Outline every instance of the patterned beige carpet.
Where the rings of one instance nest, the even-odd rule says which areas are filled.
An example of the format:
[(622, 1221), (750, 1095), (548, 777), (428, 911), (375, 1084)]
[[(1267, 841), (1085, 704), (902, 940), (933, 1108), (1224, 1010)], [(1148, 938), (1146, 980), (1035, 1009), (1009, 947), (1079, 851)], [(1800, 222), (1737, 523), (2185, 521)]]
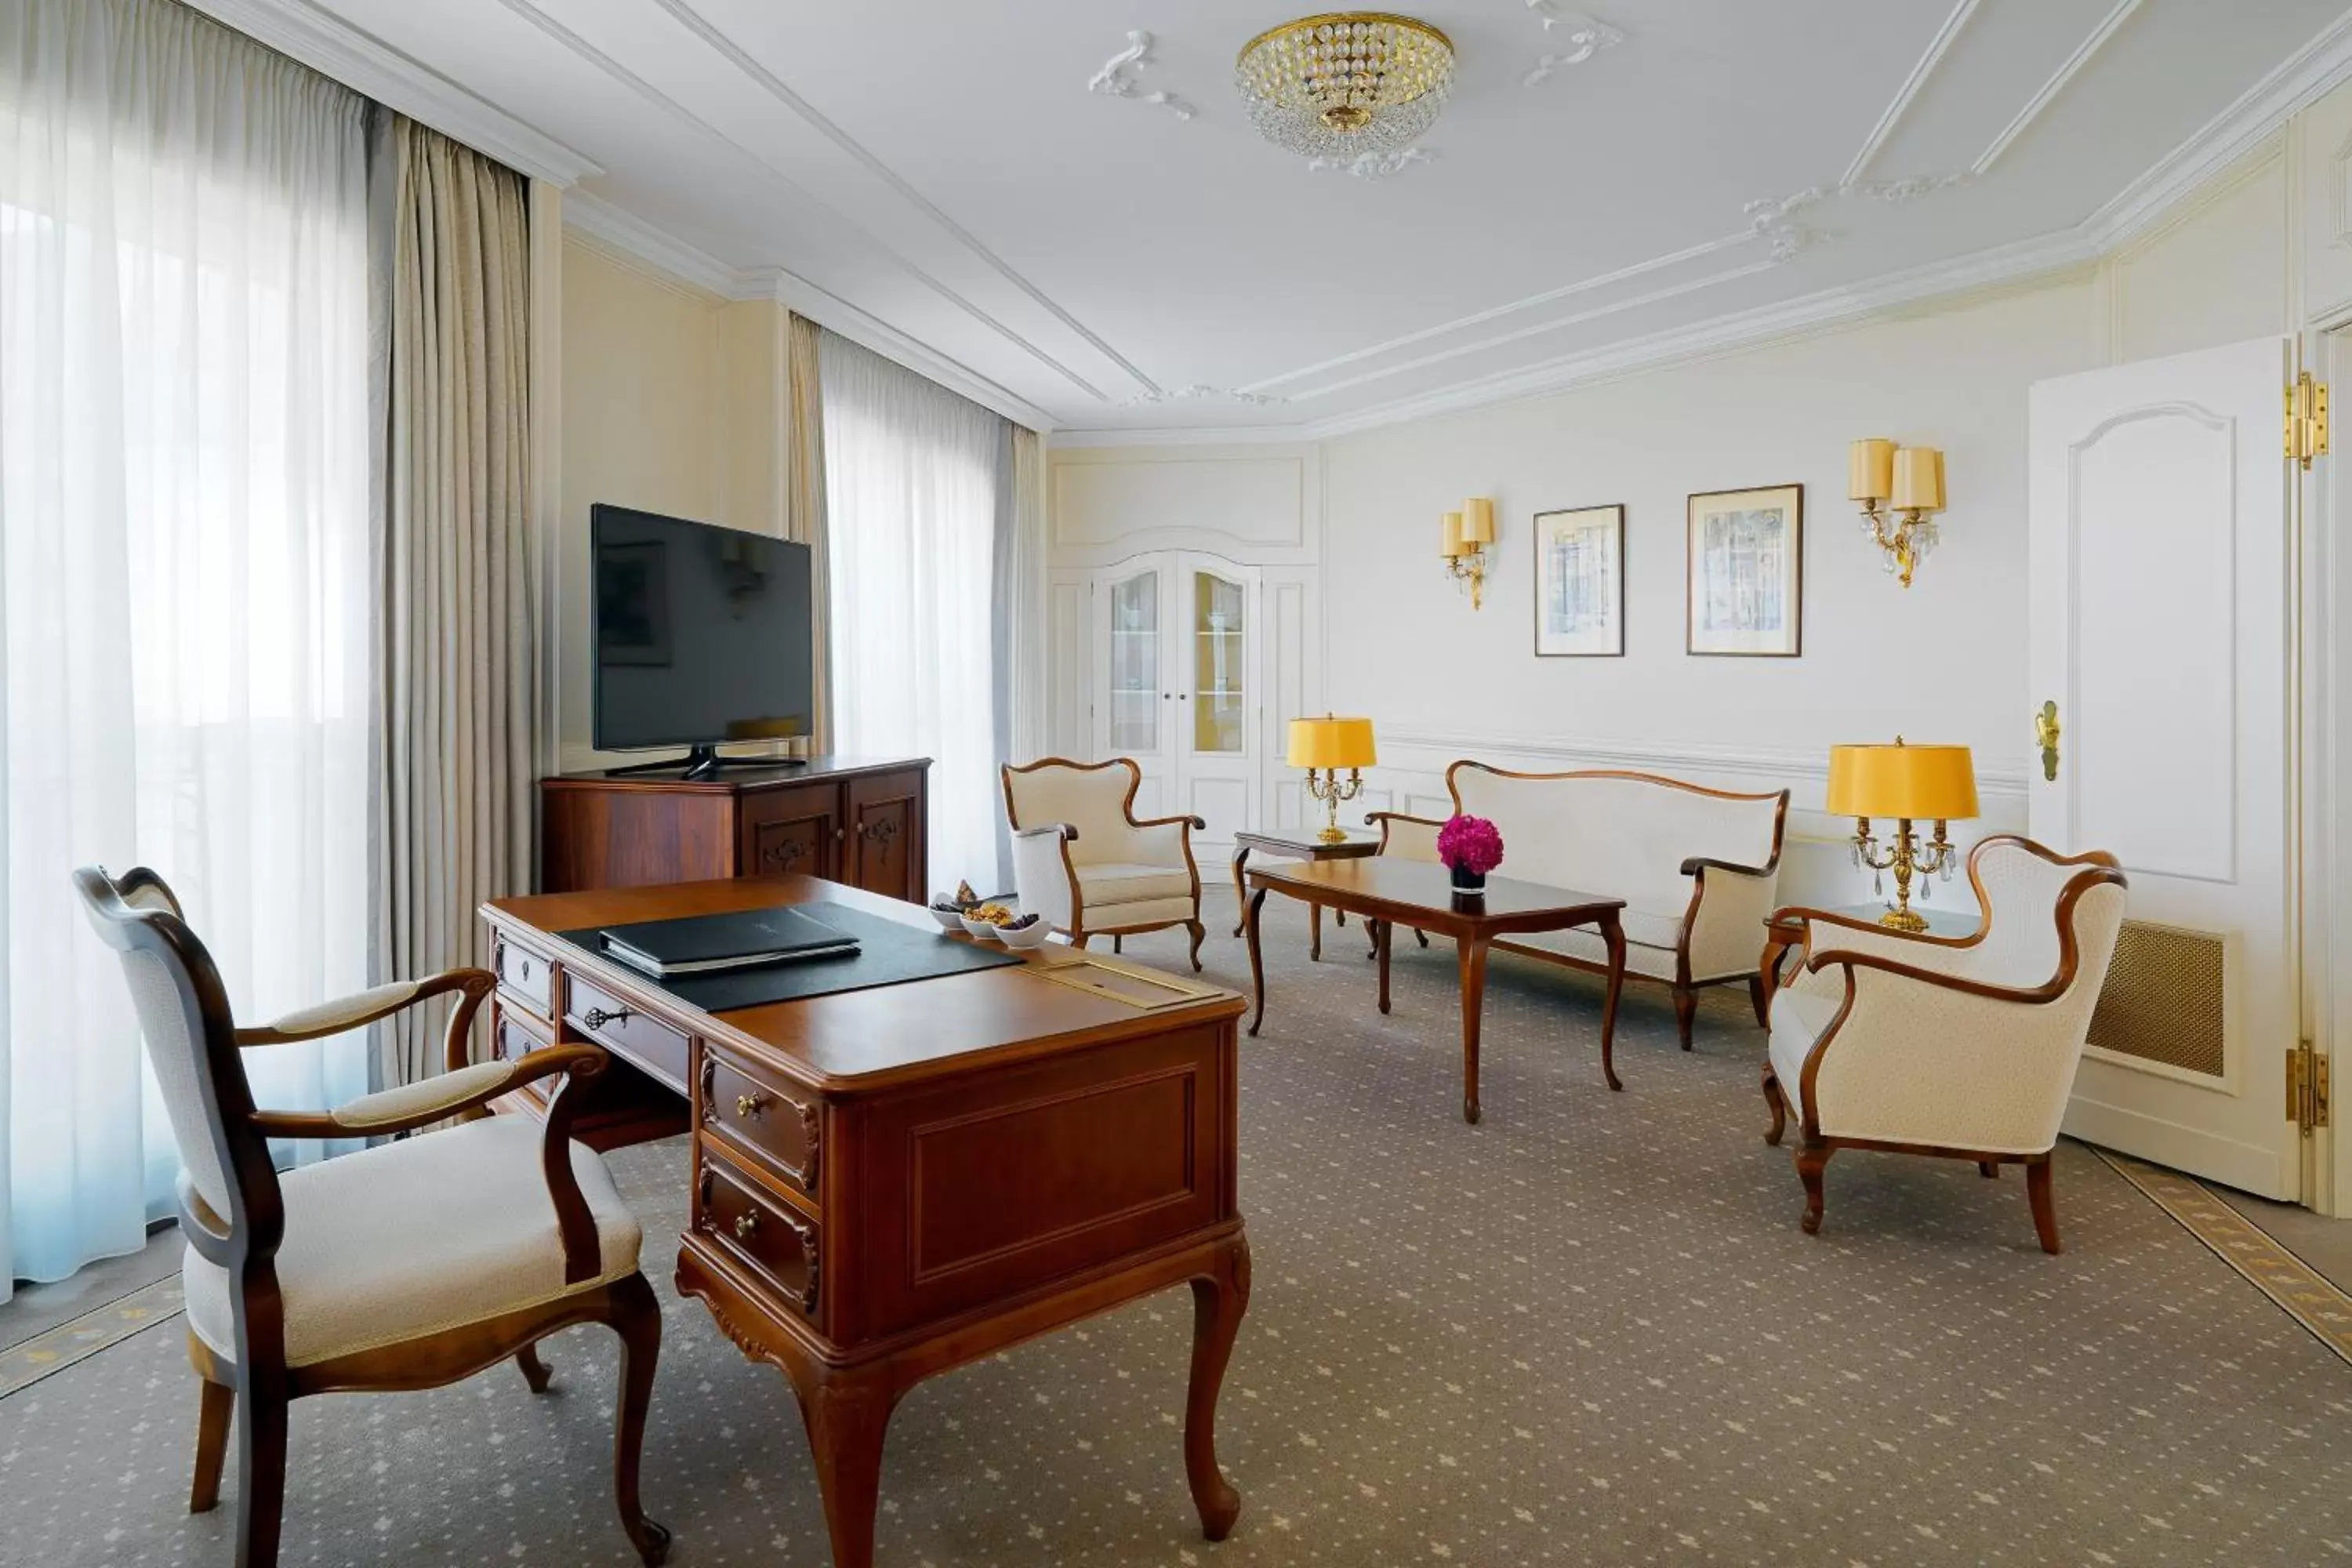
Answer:
[[(1804, 1238), (1787, 1156), (1760, 1143), (1759, 1037), (1731, 994), (1706, 1005), (1698, 1052), (1677, 1053), (1662, 996), (1634, 993), (1618, 1057), (1627, 1092), (1608, 1095), (1594, 1065), (1595, 989), (1581, 980), (1502, 960), (1490, 992), (1483, 1126), (1459, 1121), (1452, 952), (1399, 947), (1395, 1015), (1380, 1018), (1353, 925), (1307, 963), (1302, 911), (1268, 906), (1272, 1002), (1264, 1037), (1244, 1045), (1244, 1200), (1255, 1246), (1255, 1296), (1226, 1389), (1221, 1448), (1246, 1509), (1229, 1542), (1201, 1542), (1182, 1481), (1178, 1436), (1190, 1300), (1165, 1296), (923, 1386), (899, 1410), (885, 1473), (880, 1558), (885, 1564), (1333, 1565), (1434, 1563), (2304, 1564), (2352, 1560), (2352, 1369), (2099, 1158), (2067, 1144), (2057, 1170), (2064, 1257), (2037, 1251), (2020, 1180), (1983, 1182), (1969, 1165), (1848, 1153), (1832, 1163), (1825, 1234)], [(289, 1568), (352, 1564), (628, 1564), (606, 1489), (613, 1350), (583, 1329), (550, 1344), (559, 1394), (534, 1400), (509, 1370), (431, 1394), (310, 1400), (296, 1407), (285, 1560)], [(52, 1564), (226, 1564), (231, 1513), (184, 1513), (195, 1397), (174, 1318), (0, 1399), (0, 1562)], [(678, 1564), (812, 1565), (827, 1561), (803, 1436), (780, 1378), (743, 1362), (694, 1305), (671, 1302), (644, 1483), (648, 1505), (677, 1531)], [(661, 1144), (615, 1162), (648, 1227), (647, 1268), (663, 1287), (684, 1196), (679, 1148)], [(1217, 937), (1205, 950), (1213, 976), (1246, 984), (1241, 944)], [(1129, 952), (1170, 963), (1180, 944), (1153, 937)]]

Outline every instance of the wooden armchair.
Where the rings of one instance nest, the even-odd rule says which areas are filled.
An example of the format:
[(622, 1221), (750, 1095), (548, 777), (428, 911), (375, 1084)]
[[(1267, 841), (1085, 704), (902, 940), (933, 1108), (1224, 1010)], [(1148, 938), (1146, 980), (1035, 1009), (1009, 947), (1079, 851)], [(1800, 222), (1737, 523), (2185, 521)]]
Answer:
[(1763, 1091), (1772, 1119), (1765, 1142), (1778, 1146), (1791, 1113), (1800, 1124), (1794, 1162), (1807, 1196), (1802, 1230), (1817, 1234), (1822, 1220), (1824, 1166), (1838, 1149), (1866, 1149), (1973, 1160), (1989, 1178), (2005, 1163), (2023, 1163), (2038, 1237), (2045, 1252), (2060, 1251), (2049, 1163), (2124, 915), (2126, 882), (2114, 857), (2097, 852), (2066, 858), (2019, 836), (1989, 837), (1972, 850), (1968, 869), (1983, 913), (1979, 931), (1965, 939), (1906, 933), (1818, 910), (1781, 909), (1773, 924), (1802, 923), (1807, 949), (1801, 973), (1772, 995)]
[[(608, 1058), (589, 1045), (545, 1047), (513, 1062), (467, 1063), (467, 1032), (495, 978), (476, 968), (384, 986), (251, 1028), (237, 1028), (215, 966), (162, 878), (142, 868), (116, 879), (90, 867), (75, 872), (76, 889), (97, 933), (118, 952), (184, 1165), (179, 1186), (189, 1353), (203, 1384), (191, 1511), (215, 1507), (233, 1414), (238, 1437), (237, 1568), (271, 1568), (280, 1536), (289, 1400), (342, 1390), (404, 1391), (441, 1386), (513, 1357), (535, 1393), (546, 1389), (550, 1373), (532, 1348), (545, 1336), (581, 1321), (609, 1324), (624, 1342), (614, 1479), (623, 1526), (645, 1563), (662, 1563), (670, 1537), (638, 1504), (638, 1460), (661, 1335), (658, 1302), (638, 1267), (641, 1233), (598, 1156), (569, 1140), (571, 1084), (601, 1072)], [(455, 995), (442, 1077), (364, 1096), (322, 1114), (256, 1108), (240, 1051), (342, 1033), (437, 995)], [(272, 1168), (269, 1138), (356, 1138), (413, 1131), (457, 1117), (457, 1126), (284, 1173)], [(565, 1074), (543, 1128), (526, 1117), (489, 1117), (486, 1103), (525, 1082)]]
[(1198, 972), (1204, 928), (1200, 919), (1201, 882), (1189, 836), (1207, 825), (1196, 816), (1137, 820), (1131, 811), (1142, 773), (1134, 760), (1122, 758), (1090, 765), (1053, 757), (1022, 766), (1003, 766), (1002, 779), (1013, 843), (1017, 896), (1024, 910), (1034, 911), (1083, 949), (1094, 935), (1111, 935), (1116, 947), (1124, 935), (1182, 925), (1190, 932), (1192, 966)]

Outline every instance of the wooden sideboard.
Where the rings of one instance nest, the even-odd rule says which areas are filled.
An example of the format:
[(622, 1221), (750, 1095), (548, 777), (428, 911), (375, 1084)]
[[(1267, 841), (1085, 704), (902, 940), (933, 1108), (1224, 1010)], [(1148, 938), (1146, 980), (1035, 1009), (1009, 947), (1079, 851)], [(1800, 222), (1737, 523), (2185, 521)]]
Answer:
[(820, 756), (801, 766), (730, 769), (716, 777), (687, 781), (676, 773), (568, 774), (541, 780), (543, 892), (560, 892), (781, 874), (808, 875), (920, 904), (927, 900), (927, 759), (866, 760)]

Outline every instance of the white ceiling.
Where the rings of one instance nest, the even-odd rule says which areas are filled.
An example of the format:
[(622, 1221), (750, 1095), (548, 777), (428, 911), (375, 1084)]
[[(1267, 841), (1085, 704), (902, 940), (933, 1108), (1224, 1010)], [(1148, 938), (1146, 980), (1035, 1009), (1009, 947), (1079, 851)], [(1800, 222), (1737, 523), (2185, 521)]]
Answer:
[[(2352, 63), (2352, 20), (2341, 0), (1426, 0), (1412, 12), (1448, 32), (1460, 54), (1454, 93), (1414, 162), (1384, 179), (1310, 168), (1257, 138), (1230, 85), (1234, 52), (1255, 33), (1309, 8), (1272, 0), (898, 0), (886, 6), (836, 0), (196, 0), (206, 8), (496, 153), (562, 178), (592, 167), (568, 201), (577, 223), (742, 294), (774, 290), (819, 318), (907, 352), (1008, 412), (1071, 432), (1326, 431), (1556, 384), (1740, 321), (1790, 321), (2080, 259), (2117, 220), (2233, 150)], [(1088, 89), (1135, 29), (1152, 36), (1150, 58), (1118, 72), (1129, 96)], [(1526, 80), (1595, 18), (1622, 38)]]

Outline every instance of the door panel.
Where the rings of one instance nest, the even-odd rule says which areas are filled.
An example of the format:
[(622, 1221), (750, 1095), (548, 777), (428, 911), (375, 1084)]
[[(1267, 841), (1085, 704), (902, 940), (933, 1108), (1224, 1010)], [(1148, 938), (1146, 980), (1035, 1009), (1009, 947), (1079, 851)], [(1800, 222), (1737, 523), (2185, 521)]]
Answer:
[(1256, 825), (1255, 807), (1262, 747), (1252, 718), (1262, 702), (1258, 690), (1258, 584), (1256, 573), (1213, 557), (1184, 555), (1177, 563), (1186, 647), (1178, 708), (1181, 731), (1179, 741), (1180, 810), (1198, 815), (1208, 823), (1200, 841), (1213, 849), (1230, 846), (1237, 830)]
[(1153, 557), (1109, 572), (1097, 581), (1094, 597), (1097, 668), (1104, 672), (1096, 694), (1095, 761), (1124, 756), (1136, 762), (1142, 776), (1136, 809), (1144, 816), (1153, 815), (1172, 767), (1176, 743), (1176, 678), (1166, 632), (1173, 617), (1177, 585), (1162, 557)]
[(2119, 856), (2130, 882), (2126, 925), (2106, 983), (2065, 1124), (2068, 1132), (2272, 1197), (2299, 1196), (2300, 1138), (2283, 1114), (2284, 1058), (2295, 1044), (2291, 801), (2294, 593), (2288, 547), (2294, 482), (2280, 447), (2280, 405), (2292, 345), (2269, 339), (2039, 383), (2031, 396), (2030, 513), (2031, 689), (2019, 706), (2020, 750), (2032, 745), (2032, 712), (2054, 700), (2061, 728), (2053, 779), (2036, 752), (2029, 798), (2032, 836), (2067, 853), (2103, 847)]

